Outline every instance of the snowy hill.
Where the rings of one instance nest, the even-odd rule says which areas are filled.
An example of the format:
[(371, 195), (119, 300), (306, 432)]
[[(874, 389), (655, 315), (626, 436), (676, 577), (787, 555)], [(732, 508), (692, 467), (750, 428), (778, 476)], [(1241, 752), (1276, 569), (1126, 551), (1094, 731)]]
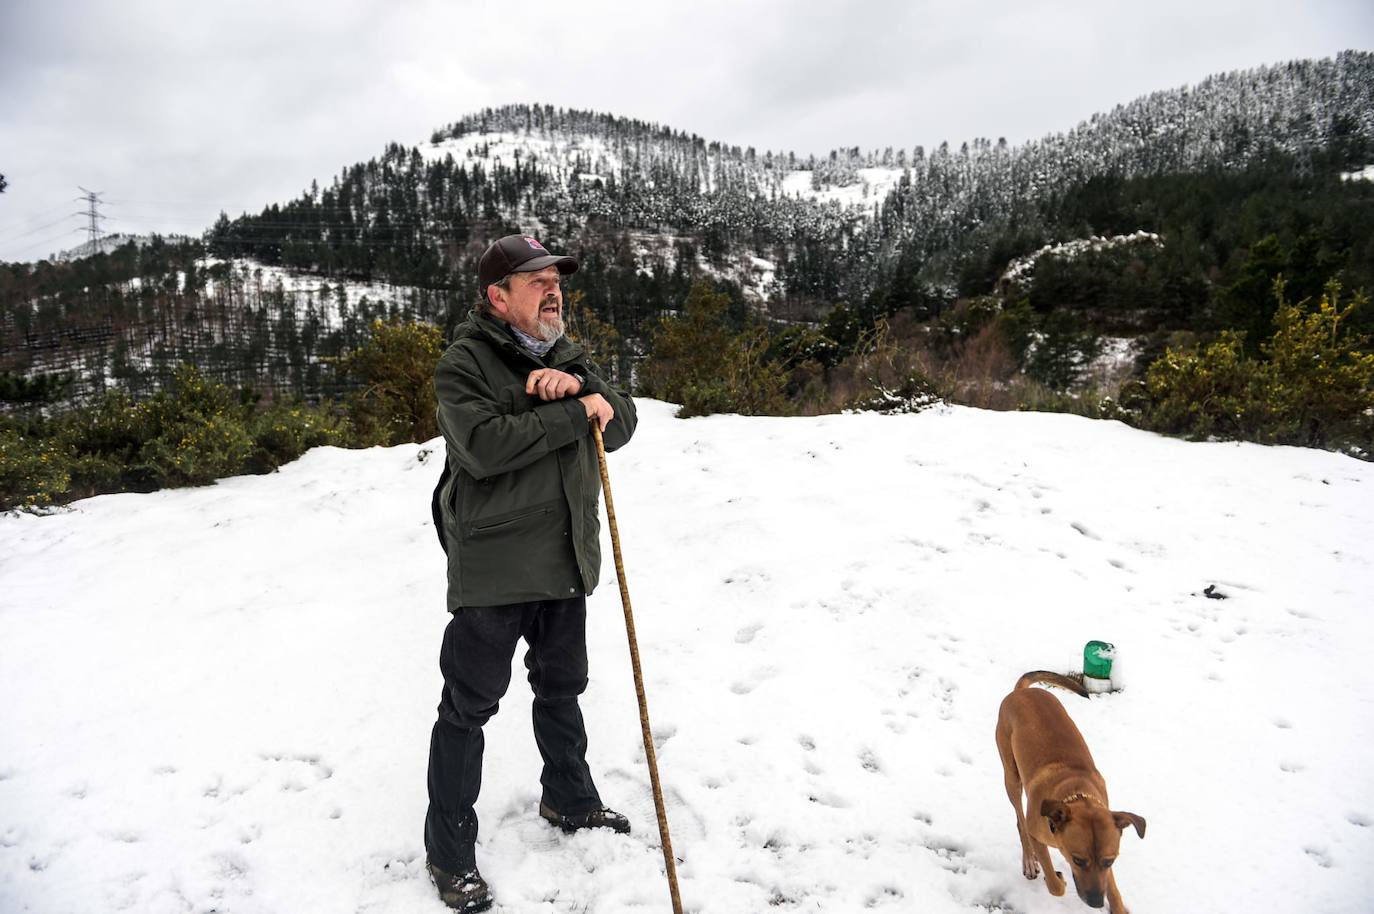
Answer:
[[(52, 259), (58, 262), (69, 262), (91, 257), (97, 254), (110, 252), (123, 245), (131, 243), (141, 248), (153, 243), (154, 236), (146, 234), (113, 233), (103, 236), (95, 242), (89, 241), (55, 254)], [(191, 240), (188, 236), (176, 234), (160, 236), (162, 241), (175, 244), (185, 243)]]
[[(688, 911), (1070, 912), (1088, 909), (1025, 880), (992, 735), (998, 702), (1024, 670), (1075, 669), (1087, 639), (1115, 642), (1126, 689), (1090, 700), (1062, 695), (1110, 785), (1113, 804), (1148, 819), (1147, 839), (1125, 838), (1117, 876), (1132, 911), (1357, 914), (1374, 898), (1374, 715), (1368, 595), (1374, 592), (1374, 466), (1323, 452), (1229, 444), (1189, 444), (1072, 416), (942, 409), (904, 416), (672, 420), (669, 406), (643, 400), (637, 440), (610, 461), (683, 895)], [(362, 451), (318, 449), (272, 476), (230, 479), (204, 489), (92, 498), (54, 516), (0, 519), (0, 912), (441, 912), (424, 874), (421, 831), (428, 732), (438, 697), (444, 570), (427, 511), (438, 460), (434, 444)], [(538, 766), (521, 675), (488, 730), (479, 860), (504, 913), (668, 910), (614, 573), (609, 561), (588, 613), (593, 682), (585, 699), (593, 767), (606, 800), (632, 816), (635, 834), (562, 836), (537, 818)]]
[[(1033, 305), (1038, 312), (1072, 309), (1077, 319), (1118, 336), (1215, 328), (1200, 321), (1256, 243), (1286, 225), (1323, 227), (1301, 250), (1345, 251), (1321, 268), (1353, 289), (1367, 285), (1367, 225), (1359, 216), (1368, 187), (1356, 177), (1374, 138), (1374, 53), (1347, 50), (1334, 56), (1219, 74), (1194, 85), (1154, 92), (1019, 146), (984, 137), (903, 148), (838, 147), (821, 156), (732, 145), (668, 126), (598, 112), (525, 104), (483, 109), (383, 152), (254, 215), (222, 215), (199, 242), (136, 254), (118, 249), (50, 269), (13, 264), (0, 287), (0, 370), (26, 378), (75, 372), (79, 380), (65, 389), (71, 403), (88, 402), (115, 381), (140, 397), (166, 386), (172, 365), (187, 360), (236, 385), (309, 399), (339, 395), (345, 386), (327, 361), (365, 340), (373, 317), (419, 319), (450, 329), (476, 300), (476, 264), (490, 239), (514, 230), (534, 232), (554, 249), (575, 252), (583, 265), (574, 284), (587, 311), (616, 330), (624, 373), (647, 352), (659, 317), (680, 308), (697, 280), (723, 287), (775, 325), (821, 325), (839, 305), (853, 310), (865, 325), (880, 315), (906, 311), (919, 320), (937, 318), (973, 295), (1030, 293), (1035, 258), (1063, 265), (1082, 252), (1096, 276), (1073, 276)], [(1281, 192), (1262, 216), (1253, 211), (1253, 194), (1303, 175), (1312, 187)], [(1188, 190), (1146, 189), (1143, 206), (1128, 183), (1162, 177), (1208, 182)], [(1098, 263), (1103, 246), (1115, 247), (1121, 263)], [(1204, 216), (1178, 200), (1212, 200)], [(1258, 184), (1225, 184), (1258, 168)]]
[[(246, 256), (316, 269), (380, 270), (436, 282), (438, 262), (467, 267), (499, 222), (563, 241), (624, 232), (636, 238), (632, 261), (641, 272), (673, 268), (677, 246), (688, 245), (716, 275), (738, 281), (762, 307), (776, 306), (780, 297), (819, 295), (857, 300), (871, 293), (902, 257), (932, 264), (931, 283), (953, 282), (978, 230), (1011, 222), (1028, 231), (1054, 233), (1041, 208), (1066, 189), (1103, 175), (1133, 177), (1238, 168), (1280, 152), (1309, 161), (1313, 152), (1345, 155), (1374, 139), (1374, 53), (1350, 50), (1322, 60), (1302, 60), (1219, 74), (1192, 85), (1151, 93), (1033, 141), (1011, 147), (1004, 138), (956, 138), (930, 149), (838, 147), (821, 156), (740, 147), (663, 125), (597, 112), (526, 103), (483, 109), (433, 131), (427, 144), (390, 144), (379, 158), (346, 167), (328, 187), (314, 186), (298, 200), (217, 224), (207, 237), (218, 256)], [(774, 284), (751, 283), (750, 258), (763, 258), (777, 270)], [(378, 246), (400, 250), (390, 263), (377, 263)]]

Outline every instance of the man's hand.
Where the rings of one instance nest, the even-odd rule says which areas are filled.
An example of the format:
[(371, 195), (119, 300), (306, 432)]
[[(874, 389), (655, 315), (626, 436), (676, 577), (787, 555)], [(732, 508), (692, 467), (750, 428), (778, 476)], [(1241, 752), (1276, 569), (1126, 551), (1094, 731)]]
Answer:
[(569, 396), (576, 396), (582, 389), (582, 383), (572, 375), (553, 368), (545, 368), (533, 371), (528, 375), (525, 391), (527, 395), (536, 395), (547, 402)]
[(578, 398), (586, 410), (589, 422), (596, 422), (603, 433), (614, 416), (614, 411), (610, 403), (601, 394), (591, 394)]

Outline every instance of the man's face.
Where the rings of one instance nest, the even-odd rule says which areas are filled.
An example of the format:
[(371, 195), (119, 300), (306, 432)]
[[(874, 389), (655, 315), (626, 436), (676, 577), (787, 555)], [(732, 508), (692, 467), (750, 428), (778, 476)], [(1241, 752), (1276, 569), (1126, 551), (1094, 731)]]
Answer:
[(489, 288), (489, 297), (495, 314), (523, 332), (546, 342), (555, 340), (563, 334), (561, 275), (555, 265), (536, 272), (519, 272), (511, 274), (508, 291), (494, 285)]

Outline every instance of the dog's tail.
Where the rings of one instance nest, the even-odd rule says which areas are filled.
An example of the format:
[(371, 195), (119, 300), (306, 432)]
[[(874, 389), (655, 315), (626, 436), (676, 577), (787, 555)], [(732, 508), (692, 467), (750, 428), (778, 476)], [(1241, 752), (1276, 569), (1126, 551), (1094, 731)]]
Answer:
[(1081, 682), (1069, 676), (1043, 670), (1027, 672), (1020, 677), (1014, 686), (1014, 690), (1026, 688), (1035, 683), (1042, 683), (1059, 687), (1075, 693), (1083, 697), (1089, 697), (1089, 693)]

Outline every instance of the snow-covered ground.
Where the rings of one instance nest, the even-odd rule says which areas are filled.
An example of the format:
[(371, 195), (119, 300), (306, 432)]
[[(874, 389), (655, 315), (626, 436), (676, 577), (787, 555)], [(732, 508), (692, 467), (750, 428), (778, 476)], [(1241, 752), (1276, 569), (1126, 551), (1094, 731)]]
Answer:
[[(623, 163), (614, 146), (601, 138), (583, 135), (553, 136), (507, 131), (494, 131), (489, 133), (474, 133), (433, 143), (427, 142), (417, 147), (427, 160), (440, 160), (451, 154), (456, 162), (467, 164), (479, 162), (489, 171), (499, 161), (507, 167), (513, 167), (517, 159), (535, 158), (558, 173), (569, 169), (580, 157), (584, 164), (580, 179), (584, 181), (607, 180), (618, 174)], [(904, 170), (900, 168), (872, 167), (857, 169), (858, 182), (843, 187), (826, 184), (818, 189), (812, 187), (812, 171), (804, 168), (786, 171), (779, 184), (787, 196), (810, 198), (822, 203), (834, 201), (845, 207), (858, 206), (868, 215), (875, 202), (881, 202), (896, 185)], [(710, 172), (702, 173), (704, 193), (713, 190)]]
[[(294, 300), (302, 320), (311, 307), (326, 326), (336, 329), (342, 326), (342, 316), (339, 310), (340, 290), (350, 309), (356, 309), (365, 298), (373, 304), (393, 304), (402, 308), (409, 300), (414, 288), (381, 282), (362, 282), (340, 278), (333, 280), (260, 262), (251, 258), (235, 258), (227, 261), (214, 258), (204, 258), (196, 264), (202, 270), (221, 264), (227, 264), (232, 282), (243, 288), (256, 288), (268, 292), (279, 288)], [(208, 298), (216, 294), (216, 279), (206, 278), (205, 291)], [(179, 273), (179, 281), (184, 285), (185, 275)]]
[[(1061, 695), (1109, 782), (1113, 805), (1148, 819), (1147, 838), (1125, 837), (1117, 877), (1133, 912), (1367, 913), (1374, 895), (1374, 614), (1374, 466), (1324, 452), (1230, 444), (1191, 444), (1072, 416), (941, 409), (908, 416), (672, 419), (670, 406), (643, 400), (637, 440), (611, 458), (611, 471), (685, 906), (690, 912), (863, 911), (1049, 914), (1087, 909), (1025, 880), (992, 735), (998, 703), (1024, 670), (1076, 669), (1087, 639), (1115, 642), (1126, 689), (1090, 700)], [(0, 519), (0, 912), (441, 912), (423, 869), (426, 746), (438, 696), (444, 573), (427, 506), (439, 456), (431, 445), (357, 451), (318, 449), (272, 476), (229, 479), (209, 488), (90, 499), (59, 515)], [(538, 766), (521, 673), (488, 730), (479, 860), (504, 913), (668, 911), (614, 572), (609, 559), (589, 608), (593, 679), (585, 701), (593, 764), (605, 799), (634, 818), (634, 835), (561, 835), (537, 818)]]
[(827, 184), (818, 189), (812, 187), (812, 170), (795, 170), (788, 173), (783, 181), (784, 193), (794, 197), (809, 197), (822, 203), (834, 201), (843, 206), (857, 206), (871, 210), (873, 204), (882, 202), (897, 184), (904, 169), (875, 167), (856, 169), (859, 179), (856, 183), (845, 186), (835, 186)]
[(585, 162), (582, 174), (586, 180), (608, 180), (619, 172), (622, 162), (614, 148), (602, 138), (584, 135), (543, 135), (510, 131), (494, 131), (489, 133), (473, 133), (435, 143), (426, 142), (417, 147), (427, 160), (441, 160), (450, 154), (458, 164), (470, 165), (479, 161), (487, 171), (492, 169), (499, 160), (507, 169), (513, 167), (518, 159), (528, 160), (534, 157), (547, 167), (571, 167), (579, 157)]

